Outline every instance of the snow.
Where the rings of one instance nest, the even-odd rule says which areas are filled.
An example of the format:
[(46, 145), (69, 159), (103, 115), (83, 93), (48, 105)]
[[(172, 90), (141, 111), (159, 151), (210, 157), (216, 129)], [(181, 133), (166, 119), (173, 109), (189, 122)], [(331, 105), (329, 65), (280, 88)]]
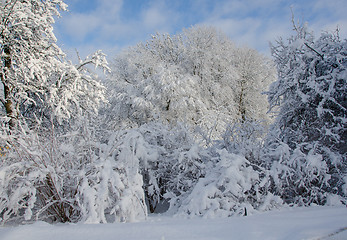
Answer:
[(301, 239), (326, 239), (330, 240), (335, 239), (347, 239), (347, 207), (310, 207), (308, 208), (287, 208), (260, 213), (245, 217), (237, 217), (210, 219), (196, 218), (190, 219), (160, 215), (151, 215), (147, 221), (132, 223), (90, 224), (60, 224), (52, 225), (42, 222), (38, 222), (31, 225), (27, 225), (14, 227), (0, 227), (0, 239), (5, 240), (16, 240), (20, 239), (31, 240), (62, 240), (77, 240), (100, 239), (106, 240), (110, 239), (124, 240), (122, 239), (161, 240), (173, 240), (196, 239), (202, 240), (225, 239), (241, 240), (242, 239), (272, 239), (277, 240), (286, 239), (290, 240)]

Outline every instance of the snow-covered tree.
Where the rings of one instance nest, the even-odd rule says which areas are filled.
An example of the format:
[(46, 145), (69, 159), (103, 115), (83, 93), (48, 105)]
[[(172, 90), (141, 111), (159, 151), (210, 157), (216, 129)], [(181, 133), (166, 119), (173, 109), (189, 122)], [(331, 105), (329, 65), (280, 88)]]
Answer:
[(245, 47), (239, 48), (234, 51), (234, 55), (232, 59), (233, 64), (236, 68), (238, 73), (234, 88), (234, 101), (236, 105), (238, 118), (244, 121), (249, 120), (262, 121), (264, 122), (269, 121), (267, 97), (264, 93), (268, 90), (269, 85), (276, 79), (276, 73), (275, 68), (268, 58), (258, 53), (256, 50)]
[(1, 2), (1, 37), (0, 42), (2, 58), (1, 71), (1, 78), (4, 93), (1, 100), (5, 108), (7, 116), (10, 118), (10, 124), (12, 128), (19, 116), (19, 107), (22, 102), (29, 102), (33, 100), (26, 92), (42, 92), (44, 87), (49, 81), (50, 72), (61, 66), (59, 58), (63, 54), (55, 43), (56, 40), (53, 33), (54, 15), (60, 16), (57, 8), (66, 9), (66, 5), (61, 1), (16, 1), (10, 0)]
[(313, 34), (309, 32), (306, 25), (300, 26), (294, 25), (297, 34), (285, 41), (280, 39), (271, 49), (276, 62), (279, 76), (278, 80), (271, 85), (268, 95), (271, 109), (277, 112), (278, 116), (268, 141), (268, 157), (277, 162), (272, 164), (275, 177), (275, 188), (286, 201), (302, 204), (325, 204), (328, 194), (336, 194), (346, 197), (344, 184), (346, 173), (346, 120), (347, 108), (346, 93), (347, 41), (340, 39), (338, 33), (322, 33), (319, 38), (315, 38)]
[(61, 0), (33, 0), (29, 1), (15, 0), (1, 1), (0, 14), (0, 32), (1, 64), (0, 74), (3, 90), (1, 101), (4, 106), (0, 120), (0, 144), (2, 151), (0, 171), (0, 224), (42, 220), (50, 222), (74, 222), (78, 221), (91, 222), (130, 221), (147, 216), (144, 204), (144, 192), (142, 188), (142, 176), (138, 173), (139, 164), (128, 165), (126, 157), (120, 157), (115, 154), (115, 143), (111, 133), (103, 131), (102, 143), (99, 137), (99, 130), (95, 125), (97, 113), (101, 103), (105, 101), (105, 89), (92, 69), (98, 67), (108, 70), (106, 57), (100, 50), (75, 64), (66, 60), (64, 54), (57, 45), (53, 30), (54, 17), (59, 17), (59, 10), (66, 10), (66, 5)]
[[(128, 49), (116, 57), (112, 67), (113, 73), (108, 79), (111, 108), (112, 115), (119, 116), (115, 121), (122, 122), (126, 125), (138, 126), (155, 119), (171, 123), (184, 122), (193, 127), (199, 126), (206, 131), (210, 131), (210, 135), (216, 137), (224, 131), (227, 122), (245, 117), (257, 119), (266, 115), (266, 98), (261, 96), (261, 92), (265, 90), (268, 83), (274, 80), (273, 69), (267, 59), (253, 50), (244, 50), (236, 48), (229, 38), (213, 28), (197, 26), (185, 30), (180, 34), (172, 36), (165, 34), (153, 36), (151, 40)], [(242, 84), (242, 91), (238, 86)]]
[(170, 46), (162, 45), (170, 42), (171, 37), (167, 35), (156, 35), (151, 41), (146, 44), (140, 44), (127, 50), (116, 58), (112, 67), (112, 74), (109, 78), (109, 84), (108, 88), (112, 97), (110, 100), (113, 115), (119, 118), (113, 120), (123, 122), (128, 126), (139, 126), (155, 119), (160, 118), (165, 122), (190, 121), (197, 118), (198, 110), (202, 104), (199, 100), (196, 90), (198, 88), (192, 77), (188, 74), (176, 63), (172, 59), (172, 55), (164, 52), (170, 52)]
[(81, 109), (97, 109), (99, 103), (104, 100), (104, 88), (94, 77), (86, 72), (85, 65), (92, 63), (96, 66), (107, 67), (105, 57), (100, 51), (83, 61), (76, 66), (65, 60), (65, 56), (61, 49), (56, 45), (56, 40), (53, 30), (54, 17), (60, 17), (60, 10), (66, 10), (67, 5), (62, 0), (28, 1), (7, 0), (1, 2), (0, 9), (0, 43), (1, 57), (0, 74), (2, 85), (1, 101), (11, 128), (16, 127), (19, 117), (32, 118), (44, 116), (43, 112), (46, 107), (60, 120), (68, 118), (79, 113)]

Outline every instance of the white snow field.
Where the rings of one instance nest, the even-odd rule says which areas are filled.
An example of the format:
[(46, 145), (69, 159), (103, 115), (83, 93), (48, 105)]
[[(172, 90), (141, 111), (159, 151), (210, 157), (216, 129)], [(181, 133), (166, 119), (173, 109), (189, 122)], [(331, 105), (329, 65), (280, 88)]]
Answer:
[(347, 240), (347, 207), (310, 207), (308, 208), (289, 208), (261, 213), (250, 216), (213, 219), (207, 219), (197, 218), (189, 219), (177, 217), (171, 217), (160, 215), (151, 215), (145, 222), (127, 223), (97, 224), (60, 224), (52, 225), (42, 222), (38, 222), (34, 224), (14, 227), (0, 227), (0, 240), (71, 240), (129, 240), (137, 239), (146, 240), (179, 240), (190, 239), (203, 240), (216, 240), (218, 239), (239, 240), (243, 239), (248, 240), (255, 239), (264, 240), (268, 239), (279, 240), (284, 239), (288, 240), (305, 239), (334, 239)]

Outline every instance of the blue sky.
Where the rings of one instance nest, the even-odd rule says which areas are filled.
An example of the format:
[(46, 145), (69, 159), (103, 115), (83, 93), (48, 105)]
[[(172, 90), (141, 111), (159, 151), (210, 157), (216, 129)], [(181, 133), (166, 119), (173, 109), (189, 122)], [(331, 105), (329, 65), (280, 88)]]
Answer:
[(203, 24), (216, 27), (224, 32), (238, 45), (247, 45), (269, 56), (269, 42), (274, 40), (281, 36), (285, 38), (291, 34), (291, 9), (293, 9), (296, 19), (307, 22), (312, 30), (319, 34), (322, 30), (334, 30), (338, 25), (342, 37), (347, 39), (347, 0), (220, 0), (96, 0), (66, 0), (69, 11), (62, 14), (63, 18), (57, 19), (55, 26), (55, 32), (58, 39), (58, 44), (66, 51), (71, 52), (77, 49), (83, 57), (101, 48), (111, 58), (122, 49), (126, 47), (148, 39), (157, 32), (173, 34), (179, 33), (184, 28), (188, 28), (197, 24)]

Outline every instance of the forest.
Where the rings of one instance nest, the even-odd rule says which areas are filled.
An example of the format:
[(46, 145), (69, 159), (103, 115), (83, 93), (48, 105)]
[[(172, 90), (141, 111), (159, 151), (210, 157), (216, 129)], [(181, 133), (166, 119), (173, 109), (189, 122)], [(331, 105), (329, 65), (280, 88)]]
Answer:
[(174, 35), (157, 33), (146, 41), (124, 49), (115, 56), (107, 56), (100, 50), (73, 64), (58, 45), (53, 29), (55, 20), (68, 6), (61, 0), (4, 0), (0, 6), (0, 49), (1, 53), (0, 80), (0, 225), (32, 223), (36, 221), (82, 223), (130, 222), (144, 219), (151, 213), (168, 213), (175, 216), (227, 217), (277, 209), (283, 206), (347, 205), (347, 150), (346, 139), (347, 107), (346, 90), (347, 68), (347, 40), (340, 38), (339, 31), (314, 34), (307, 24), (293, 22), (293, 32), (291, 37), (271, 43), (271, 59), (250, 48), (238, 46), (222, 32), (210, 26), (193, 26)]

